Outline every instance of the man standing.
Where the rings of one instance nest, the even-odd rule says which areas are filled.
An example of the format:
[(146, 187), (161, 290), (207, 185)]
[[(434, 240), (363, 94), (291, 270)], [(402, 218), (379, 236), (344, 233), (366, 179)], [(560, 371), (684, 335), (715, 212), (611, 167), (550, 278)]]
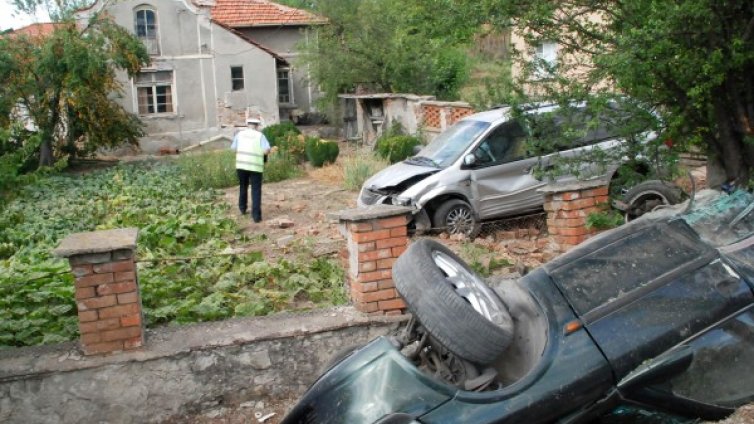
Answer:
[(264, 162), (264, 158), (271, 148), (265, 136), (258, 129), (261, 120), (249, 117), (246, 121), (247, 128), (240, 131), (234, 136), (231, 148), (236, 151), (236, 169), (240, 184), (239, 199), (239, 210), (243, 216), (247, 210), (248, 188), (250, 183), (251, 187), (252, 204), (251, 215), (254, 222), (258, 223), (262, 220), (261, 207), (261, 196)]

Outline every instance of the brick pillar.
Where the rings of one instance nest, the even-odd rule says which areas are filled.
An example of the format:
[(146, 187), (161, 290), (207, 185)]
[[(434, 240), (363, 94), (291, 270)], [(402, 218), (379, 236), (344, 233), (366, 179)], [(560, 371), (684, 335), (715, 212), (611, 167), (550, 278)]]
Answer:
[(376, 205), (369, 208), (344, 210), (332, 215), (338, 222), (347, 239), (350, 297), (356, 308), (364, 313), (392, 315), (402, 314), (407, 307), (396, 291), (392, 277), (392, 266), (395, 261), (406, 249), (408, 244), (407, 224), (412, 208), (384, 205)]
[(78, 311), (81, 348), (87, 355), (108, 353), (138, 348), (144, 345), (143, 320), (141, 302), (134, 260), (138, 230), (133, 228), (71, 234), (54, 251), (55, 255), (68, 258), (75, 281), (75, 295)]
[(591, 213), (609, 210), (608, 182), (601, 180), (591, 180), (569, 184), (551, 184), (540, 190), (545, 193), (545, 202), (544, 207), (547, 214), (547, 225), (549, 234), (553, 237), (555, 241), (564, 251), (581, 243), (601, 230), (586, 228), (586, 218)]

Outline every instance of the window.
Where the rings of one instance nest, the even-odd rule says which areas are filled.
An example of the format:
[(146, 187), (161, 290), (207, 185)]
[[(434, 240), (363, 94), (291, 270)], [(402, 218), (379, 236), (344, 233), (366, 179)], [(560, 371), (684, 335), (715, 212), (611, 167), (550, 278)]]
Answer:
[(477, 148), (474, 152), (478, 165), (483, 166), (494, 164), (506, 163), (526, 158), (526, 135), (523, 129), (517, 122), (513, 121), (501, 125), (494, 129)]
[(535, 76), (539, 78), (545, 78), (551, 76), (555, 73), (555, 69), (557, 65), (557, 43), (550, 41), (545, 41), (536, 46), (535, 53)]
[(172, 71), (160, 71), (156, 72), (144, 72), (137, 75), (135, 81), (137, 92), (139, 114), (143, 115), (169, 113), (173, 113), (172, 80), (173, 80)]
[(244, 83), (243, 66), (231, 66), (231, 73), (232, 91), (244, 90)]
[(278, 87), (278, 102), (282, 104), (293, 104), (293, 99), (291, 87), (290, 72), (289, 69), (278, 69), (277, 75)]
[(155, 11), (149, 8), (141, 8), (136, 10), (134, 19), (135, 25), (135, 34), (144, 44), (147, 50), (150, 55), (159, 55), (160, 53), (159, 43), (157, 31), (157, 20)]

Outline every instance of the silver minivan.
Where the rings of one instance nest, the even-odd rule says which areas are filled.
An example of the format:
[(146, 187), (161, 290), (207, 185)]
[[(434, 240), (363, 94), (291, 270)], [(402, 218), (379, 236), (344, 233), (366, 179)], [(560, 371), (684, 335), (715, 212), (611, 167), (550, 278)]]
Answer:
[[(603, 128), (585, 131), (577, 142), (561, 143), (568, 146), (544, 155), (528, 153), (526, 139), (531, 136), (513, 116), (512, 108), (504, 107), (472, 115), (459, 121), (438, 136), (412, 157), (382, 170), (367, 180), (361, 190), (358, 201), (359, 208), (381, 203), (408, 206), (415, 208), (414, 224), (417, 231), (425, 231), (431, 228), (443, 229), (452, 234), (461, 233), (472, 237), (478, 234), (482, 221), (539, 210), (543, 207), (544, 195), (537, 190), (550, 182), (535, 177), (535, 170), (551, 167), (555, 156), (572, 157), (594, 148), (611, 151), (624, 141)], [(597, 166), (593, 163), (585, 162), (579, 165), (579, 177), (610, 178), (618, 167), (618, 163)], [(525, 113), (557, 116), (558, 107), (553, 105), (540, 105), (530, 109)], [(573, 175), (557, 176), (556, 181), (566, 181), (576, 179)], [(645, 140), (654, 136), (653, 132), (642, 135)]]

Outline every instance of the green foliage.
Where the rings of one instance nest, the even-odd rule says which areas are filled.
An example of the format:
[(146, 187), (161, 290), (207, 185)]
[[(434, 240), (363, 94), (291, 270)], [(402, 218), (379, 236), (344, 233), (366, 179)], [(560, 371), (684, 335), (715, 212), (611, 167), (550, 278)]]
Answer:
[(277, 139), (277, 143), (276, 146), (278, 150), (287, 154), (296, 159), (300, 163), (304, 162), (307, 158), (306, 151), (306, 140), (303, 135), (292, 132), (290, 132)]
[(489, 277), (495, 271), (502, 268), (509, 267), (513, 265), (508, 259), (498, 257), (495, 251), (485, 247), (476, 244), (472, 242), (465, 242), (460, 245), (460, 250), (458, 254), (469, 266), (473, 270), (480, 275), (484, 277)]
[[(116, 80), (116, 70), (122, 70), (133, 76), (141, 67), (149, 62), (149, 57), (142, 43), (125, 29), (115, 24), (108, 18), (95, 14), (82, 29), (70, 16), (57, 24), (56, 31), (44, 38), (0, 37), (0, 98), (11, 99), (19, 105), (34, 123), (37, 141), (27, 137), (20, 142), (24, 147), (33, 145), (37, 148), (39, 165), (49, 166), (67, 155), (88, 155), (101, 147), (111, 147), (126, 143), (136, 143), (138, 138), (143, 135), (142, 125), (136, 116), (128, 113), (115, 101), (113, 96), (122, 94), (122, 89)], [(7, 111), (8, 107), (0, 105), (0, 111)], [(6, 114), (0, 123), (7, 121)], [(31, 8), (35, 2), (27, 2)]]
[(379, 139), (376, 144), (376, 150), (379, 156), (387, 160), (391, 163), (395, 163), (403, 160), (413, 155), (414, 153), (414, 147), (421, 145), (421, 140), (417, 137), (405, 135), (398, 135)]
[[(138, 258), (142, 299), (149, 325), (170, 322), (191, 322), (243, 315), (262, 314), (296, 307), (296, 302), (303, 300), (324, 304), (344, 302), (343, 271), (336, 262), (326, 259), (276, 263), (264, 260), (259, 253), (220, 256), (237, 237), (238, 229), (216, 191), (190, 187), (191, 177), (182, 173), (178, 164), (169, 162), (125, 165), (74, 177), (61, 175), (46, 176), (19, 190), (0, 216), (0, 313), (0, 346), (16, 346), (58, 342), (74, 338), (77, 334), (76, 306), (73, 297), (73, 283), (66, 261), (51, 256), (51, 250), (69, 233), (116, 228), (139, 227)], [(168, 260), (175, 257), (207, 257), (206, 259)]]
[(337, 143), (323, 140), (315, 137), (306, 137), (306, 154), (309, 161), (314, 167), (321, 167), (326, 164), (331, 164), (335, 162), (339, 154), (339, 147)]
[(328, 25), (319, 28), (317, 42), (304, 46), (303, 62), (311, 66), (313, 78), (325, 92), (327, 99), (334, 103), (341, 92), (354, 92), (358, 85), (376, 92), (406, 92), (434, 95), (442, 99), (457, 99), (459, 89), (467, 77), (467, 57), (465, 53), (465, 44), (484, 17), (465, 14), (473, 8), (463, 8), (430, 0), (422, 0), (409, 3), (397, 0), (317, 0), (316, 11), (328, 19)]
[(265, 164), (263, 177), (265, 182), (276, 182), (296, 177), (301, 174), (301, 170), (299, 167), (299, 160), (292, 155), (282, 150), (272, 151), (268, 156), (268, 162)]
[(621, 214), (614, 210), (607, 211), (590, 213), (586, 218), (586, 223), (585, 225), (587, 229), (591, 229), (604, 230), (614, 228), (623, 224), (624, 222), (624, 218)]
[(301, 134), (301, 131), (297, 128), (293, 122), (289, 121), (284, 121), (279, 123), (268, 126), (263, 129), (262, 132), (265, 136), (269, 142), (271, 146), (278, 146), (279, 140), (282, 138), (288, 138), (289, 134), (292, 133), (296, 135)]
[(353, 156), (343, 159), (344, 184), (345, 188), (351, 190), (359, 190), (367, 179), (381, 170), (387, 167), (389, 164), (386, 160), (379, 158), (370, 152), (360, 152)]
[(587, 99), (603, 99), (616, 92), (653, 107), (660, 118), (655, 128), (662, 139), (671, 138), (677, 150), (700, 145), (715, 163), (720, 162), (726, 180), (745, 184), (751, 175), (754, 164), (754, 146), (746, 141), (753, 133), (750, 123), (754, 121), (754, 86), (750, 77), (754, 72), (754, 40), (751, 23), (754, 19), (754, 11), (749, 0), (736, 0), (725, 2), (640, 0), (628, 2), (605, 1), (574, 3), (549, 0), (536, 0), (525, 2), (499, 2), (503, 16), (511, 17), (511, 24), (526, 36), (529, 48), (548, 40), (559, 41), (556, 71), (547, 78), (541, 78), (542, 63), (530, 60), (526, 52), (519, 52), (519, 67), (523, 70), (517, 83), (521, 91), (536, 92), (538, 100)]
[(230, 187), (238, 184), (238, 181), (235, 170), (235, 152), (228, 150), (222, 151), (205, 152), (196, 154), (182, 154), (177, 160), (177, 164), (181, 171), (184, 181), (190, 189), (207, 189), (214, 188), (218, 189)]

